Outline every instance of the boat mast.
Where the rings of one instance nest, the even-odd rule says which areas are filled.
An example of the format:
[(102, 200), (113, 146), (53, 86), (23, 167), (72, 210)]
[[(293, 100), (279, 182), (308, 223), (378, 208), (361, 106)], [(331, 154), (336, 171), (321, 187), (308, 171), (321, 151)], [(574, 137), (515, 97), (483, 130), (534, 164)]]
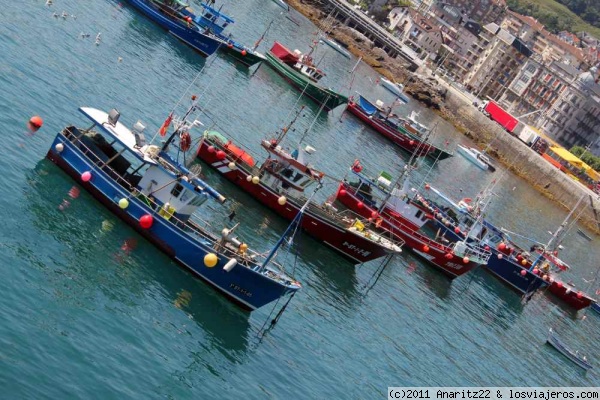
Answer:
[(570, 211), (559, 227), (549, 240), (545, 248), (548, 250), (552, 251), (556, 249), (557, 245), (553, 248), (550, 247), (554, 245), (558, 242), (559, 237), (563, 234), (563, 232), (568, 224), (569, 220), (575, 211), (579, 206), (587, 194), (583, 194), (574, 207)]
[(318, 186), (315, 189), (311, 195), (304, 204), (299, 211), (287, 228), (276, 244), (273, 248), (260, 266), (259, 271), (261, 271), (265, 269), (267, 265), (272, 259), (275, 255), (280, 246), (282, 245), (286, 237), (293, 227), (300, 223), (300, 221), (306, 209), (310, 203), (312, 199), (316, 193), (323, 185), (319, 182)]
[(179, 134), (181, 129), (185, 126), (187, 119), (192, 112), (196, 111), (197, 107), (197, 98), (194, 94), (192, 97), (192, 103), (179, 123), (172, 133), (165, 142), (161, 148), (161, 151), (166, 151), (166, 150), (177, 134)]
[(304, 109), (306, 107), (303, 105), (296, 113), (294, 117), (288, 125), (281, 128), (281, 132), (278, 135), (275, 140), (275, 145), (279, 145), (282, 140), (284, 139), (288, 132), (297, 120)]

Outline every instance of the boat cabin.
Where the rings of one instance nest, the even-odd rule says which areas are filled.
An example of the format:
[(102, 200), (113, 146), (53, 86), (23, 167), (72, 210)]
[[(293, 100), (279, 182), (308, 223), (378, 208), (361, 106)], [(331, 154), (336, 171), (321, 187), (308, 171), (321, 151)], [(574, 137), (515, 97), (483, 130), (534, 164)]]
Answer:
[(283, 189), (288, 190), (293, 190), (300, 193), (315, 182), (320, 181), (325, 174), (311, 167), (305, 159), (307, 155), (314, 153), (315, 149), (309, 146), (297, 149), (290, 154), (274, 141), (263, 140), (261, 144), (268, 151), (269, 155), (262, 168), (273, 178), (276, 179)]
[(202, 11), (200, 15), (196, 16), (195, 22), (200, 25), (209, 28), (213, 32), (221, 36), (223, 31), (228, 25), (235, 23), (233, 19), (217, 10), (211, 7), (205, 3), (201, 3)]
[(83, 107), (79, 110), (94, 123), (91, 127), (81, 130), (72, 126), (65, 128), (63, 134), (71, 141), (77, 143), (86, 156), (118, 183), (154, 209), (162, 208), (158, 213), (169, 220), (175, 214), (178, 220), (185, 222), (205, 202), (209, 195), (223, 201), (223, 197), (197, 177), (198, 173), (194, 173), (172, 159), (170, 155), (162, 151), (158, 146), (146, 144), (143, 131), (146, 127), (138, 121), (131, 130), (119, 121), (120, 113), (113, 109), (108, 113), (92, 108)]
[(294, 65), (294, 68), (298, 70), (300, 72), (305, 75), (314, 82), (316, 82), (320, 80), (325, 74), (319, 69), (313, 66), (305, 64), (299, 62)]

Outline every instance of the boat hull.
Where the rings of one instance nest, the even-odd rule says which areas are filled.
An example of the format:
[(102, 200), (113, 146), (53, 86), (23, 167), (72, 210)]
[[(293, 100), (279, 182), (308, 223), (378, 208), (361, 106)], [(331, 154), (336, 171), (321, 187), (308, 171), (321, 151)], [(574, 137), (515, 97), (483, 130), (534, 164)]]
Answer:
[[(390, 254), (389, 250), (353, 233), (337, 223), (324, 212), (319, 212), (317, 206), (312, 206), (306, 209), (301, 221), (301, 226), (308, 234), (321, 241), (355, 264), (371, 261)], [(205, 138), (201, 142), (197, 152), (197, 158), (208, 164), (227, 179), (285, 219), (292, 220), (298, 213), (302, 205), (288, 198), (286, 203), (282, 206), (278, 201), (282, 194), (277, 192), (260, 182), (256, 185), (247, 179), (251, 174), (249, 170), (244, 169), (240, 161), (233, 170), (229, 167), (230, 160), (226, 158), (221, 160), (217, 157), (217, 151), (208, 151), (211, 146), (218, 148), (216, 144), (211, 143)]]
[(324, 88), (315, 83), (280, 60), (272, 51), (267, 51), (266, 56), (267, 64), (305, 95), (320, 105), (327, 111), (329, 111), (343, 104), (348, 102), (348, 98), (332, 90)]
[[(227, 45), (224, 45), (219, 48), (219, 51), (235, 59), (235, 60), (248, 67), (250, 67), (261, 62), (265, 60), (265, 58), (262, 54), (240, 47), (234, 45), (231, 47)], [(245, 50), (245, 54), (243, 53)]]
[[(543, 287), (545, 287), (549, 284), (539, 276), (525, 268), (503, 257), (502, 259), (498, 258), (499, 253), (495, 250), (492, 250), (492, 255), (487, 264), (483, 267), (491, 274), (517, 293), (521, 295), (528, 295), (533, 293)], [(524, 276), (521, 271), (526, 271)]]
[[(251, 311), (278, 299), (283, 296), (298, 289), (284, 285), (244, 266), (236, 266), (229, 273), (222, 269), (229, 259), (222, 255), (218, 255), (218, 264), (211, 268), (205, 266), (203, 259), (207, 253), (216, 253), (207, 241), (189, 234), (159, 215), (157, 210), (150, 208), (146, 203), (134, 196), (122, 186), (117, 183), (109, 173), (95, 164), (83, 154), (84, 149), (59, 134), (47, 154), (47, 158), (57, 165), (114, 214), (175, 261), (215, 288), (233, 302), (244, 309)], [(142, 228), (139, 222), (140, 218), (147, 214), (153, 215), (153, 225), (148, 229)], [(117, 203), (123, 198), (129, 198), (129, 206), (122, 210)], [(82, 182), (81, 173), (91, 171), (92, 179), (87, 182)], [(64, 148), (60, 153), (55, 150), (59, 142)]]
[(466, 147), (459, 145), (457, 148), (457, 152), (460, 154), (470, 162), (476, 166), (483, 170), (488, 170), (488, 164), (485, 163), (481, 161), (472, 153)]
[(351, 56), (350, 52), (340, 46), (338, 43), (327, 38), (322, 38), (321, 37), (320, 42), (325, 44), (347, 58), (350, 58)]
[(377, 132), (384, 136), (403, 149), (413, 154), (423, 156), (434, 150), (433, 146), (427, 144), (425, 145), (420, 141), (409, 136), (380, 122), (363, 111), (357, 103), (350, 101), (347, 107), (348, 111)]
[(179, 39), (200, 53), (202, 56), (207, 57), (216, 52), (219, 47), (226, 46), (220, 39), (206, 35), (198, 31), (188, 27), (186, 23), (168, 17), (150, 5), (147, 0), (125, 0), (130, 4), (150, 19)]
[(553, 334), (552, 329), (546, 342), (557, 350), (571, 361), (583, 369), (588, 370), (592, 368), (592, 365), (586, 360), (570, 349), (557, 337)]
[(559, 281), (554, 280), (548, 287), (548, 292), (555, 296), (557, 298), (565, 303), (572, 308), (578, 311), (579, 310), (589, 307), (595, 300), (585, 294), (578, 291)]
[[(395, 237), (405, 242), (405, 247), (409, 249), (445, 274), (449, 278), (453, 279), (468, 272), (479, 265), (471, 261), (464, 263), (463, 259), (453, 254), (453, 249), (447, 246), (441, 245), (430, 238), (420, 233), (412, 227), (407, 225), (400, 219), (392, 219), (384, 213), (382, 216), (381, 229), (388, 231)], [(365, 204), (361, 199), (356, 196), (355, 189), (346, 183), (342, 182), (339, 187), (336, 193), (336, 200), (352, 211), (366, 218), (370, 218), (376, 210)], [(339, 192), (344, 189), (343, 195)]]

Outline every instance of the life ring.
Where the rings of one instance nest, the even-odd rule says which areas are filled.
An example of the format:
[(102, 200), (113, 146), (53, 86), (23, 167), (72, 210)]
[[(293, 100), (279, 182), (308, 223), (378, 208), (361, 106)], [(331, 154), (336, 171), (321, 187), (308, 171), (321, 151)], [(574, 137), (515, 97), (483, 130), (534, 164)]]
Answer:
[(190, 134), (187, 132), (183, 132), (180, 136), (180, 149), (185, 152), (188, 151), (191, 147), (191, 142), (192, 142)]
[(363, 168), (358, 159), (356, 159), (353, 164), (352, 167), (352, 171), (357, 172), (355, 173), (359, 173), (361, 172)]

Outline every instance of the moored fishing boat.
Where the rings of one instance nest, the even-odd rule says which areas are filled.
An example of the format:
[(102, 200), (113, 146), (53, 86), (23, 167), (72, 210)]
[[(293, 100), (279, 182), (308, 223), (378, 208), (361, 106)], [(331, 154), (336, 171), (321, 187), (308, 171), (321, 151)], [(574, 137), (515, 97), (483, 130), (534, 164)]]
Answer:
[[(406, 201), (408, 203), (431, 215), (437, 229), (450, 243), (464, 240), (477, 242), (492, 254), (484, 268), (484, 269), (520, 295), (528, 298), (539, 289), (546, 287), (548, 283), (543, 278), (543, 274), (540, 270), (533, 267), (533, 262), (528, 258), (529, 254), (513, 243), (510, 237), (487, 220), (475, 218), (483, 212), (481, 204), (487, 201), (484, 195), (475, 199), (464, 198), (457, 202), (453, 200), (437, 189), (427, 183), (425, 191), (420, 193), (415, 191)], [(467, 232), (472, 233), (468, 237)]]
[(328, 88), (323, 87), (318, 82), (326, 74), (314, 65), (312, 60), (311, 53), (303, 54), (298, 51), (292, 52), (280, 43), (276, 41), (271, 48), (266, 54), (267, 63), (278, 73), (304, 94), (320, 105), (327, 111), (334, 109), (340, 105), (349, 102), (347, 97)]
[[(199, 178), (199, 171), (191, 171), (178, 161), (192, 143), (188, 131), (199, 124), (186, 122), (186, 117), (196, 108), (195, 101), (162, 147), (146, 144), (143, 133), (144, 127), (139, 121), (130, 130), (119, 121), (120, 113), (114, 109), (108, 113), (92, 108), (83, 107), (79, 110), (92, 122), (92, 126), (85, 129), (68, 126), (57, 134), (46, 156), (74, 179), (108, 209), (179, 264), (185, 267), (235, 303), (248, 310), (254, 310), (300, 289), (300, 284), (280, 270), (280, 266), (270, 262), (275, 248), (266, 258), (249, 249), (247, 245), (234, 237), (231, 230), (223, 230), (220, 235), (213, 234), (201, 218), (200, 207), (210, 196), (220, 202), (225, 201), (224, 197)], [(179, 150), (175, 159), (167, 152), (170, 145)], [(172, 120), (172, 114), (161, 128), (161, 133), (165, 131)]]
[(386, 111), (383, 103), (374, 104), (359, 94), (357, 99), (351, 99), (348, 104), (347, 110), (352, 114), (379, 133), (384, 136), (403, 149), (413, 154), (421, 156), (427, 155), (433, 157), (437, 160), (441, 160), (451, 156), (452, 154), (432, 144), (427, 141), (427, 136), (422, 136), (410, 132), (404, 128), (405, 122), (399, 116), (392, 112), (391, 106)]
[(161, 3), (157, 3), (153, 0), (127, 0), (130, 4), (160, 26), (168, 31), (177, 38), (199, 52), (202, 56), (207, 57), (216, 52), (220, 46), (225, 45), (222, 40), (195, 25), (191, 17), (186, 17), (178, 13), (171, 13), (167, 7)]
[[(277, 139), (261, 141), (261, 145), (270, 156), (259, 166), (250, 154), (217, 132), (206, 132), (199, 146), (197, 156), (203, 161), (209, 164), (230, 181), (284, 218), (293, 219), (299, 211), (306, 188), (319, 183), (324, 174), (309, 166), (306, 159), (312, 148), (299, 149), (290, 154), (281, 148)], [(338, 214), (331, 206), (324, 206), (310, 202), (300, 225), (308, 234), (321, 241), (354, 263), (363, 263), (401, 251), (402, 241), (388, 238), (369, 229), (365, 220), (351, 213)]]
[(391, 174), (383, 173), (375, 180), (363, 175), (361, 163), (355, 162), (351, 169), (351, 176), (358, 181), (345, 180), (341, 182), (335, 195), (335, 199), (340, 203), (351, 210), (365, 217), (374, 219), (376, 226), (383, 230), (391, 233), (405, 242), (405, 246), (437, 268), (452, 279), (468, 272), (479, 265), (485, 265), (488, 261), (491, 253), (477, 244), (464, 241), (450, 242), (441, 234), (439, 230), (431, 229), (431, 222), (432, 216), (405, 201), (409, 192), (408, 179), (399, 188), (392, 184)]
[(389, 80), (384, 77), (381, 77), (380, 80), (381, 85), (396, 96), (405, 103), (409, 103), (409, 97), (403, 92), (404, 88), (403, 84), (396, 83)]
[(563, 343), (556, 335), (551, 328), (547, 339), (547, 343), (549, 344), (574, 363), (578, 366), (586, 370), (592, 369), (592, 365), (589, 362), (586, 357), (582, 355), (577, 351), (572, 350)]
[(323, 36), (318, 40), (322, 43), (327, 45), (333, 49), (347, 58), (350, 58), (351, 56), (350, 52), (340, 45), (339, 43), (332, 39), (327, 36)]
[(477, 149), (475, 148), (469, 148), (465, 146), (459, 145), (457, 147), (457, 152), (465, 157), (469, 161), (478, 167), (483, 170), (488, 170), (494, 173), (495, 168), (487, 156)]
[[(234, 19), (222, 12), (205, 3), (200, 3), (201, 12), (197, 14), (190, 8), (188, 4), (176, 0), (171, 8), (175, 12), (181, 13), (185, 17), (191, 17), (194, 23), (209, 30), (223, 41), (225, 44), (219, 47), (219, 51), (227, 54), (246, 66), (252, 66), (265, 60), (265, 56), (255, 50), (262, 38), (258, 40), (253, 49), (232, 39), (231, 36), (224, 33), (225, 28), (235, 23)], [(152, 0), (163, 4), (167, 2), (166, 0)]]

